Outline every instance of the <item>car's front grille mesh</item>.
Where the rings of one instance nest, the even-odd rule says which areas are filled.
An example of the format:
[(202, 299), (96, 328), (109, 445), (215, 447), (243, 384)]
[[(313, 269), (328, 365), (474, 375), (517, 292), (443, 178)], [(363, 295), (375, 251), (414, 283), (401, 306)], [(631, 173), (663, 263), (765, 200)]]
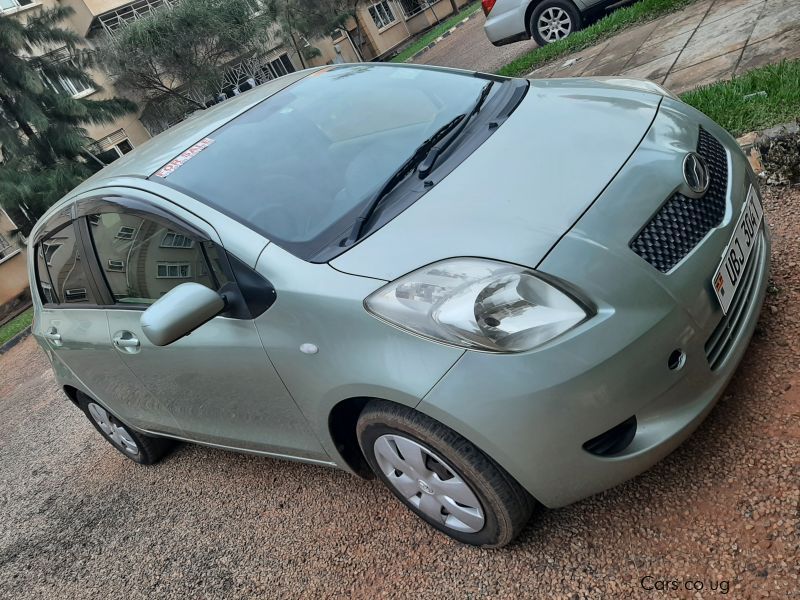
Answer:
[(664, 204), (630, 244), (631, 249), (658, 270), (665, 273), (669, 271), (679, 262), (707, 235), (709, 231), (720, 224), (725, 214), (728, 173), (727, 154), (721, 143), (701, 127), (699, 133), (697, 151), (707, 162), (710, 173), (710, 185), (703, 198), (693, 199), (677, 192)]
[(744, 317), (750, 305), (755, 299), (753, 287), (757, 279), (758, 265), (762, 262), (765, 249), (765, 242), (763, 230), (759, 233), (756, 246), (742, 274), (742, 279), (727, 313), (707, 341), (705, 345), (705, 352), (710, 367), (713, 371), (723, 364), (740, 332), (745, 321)]

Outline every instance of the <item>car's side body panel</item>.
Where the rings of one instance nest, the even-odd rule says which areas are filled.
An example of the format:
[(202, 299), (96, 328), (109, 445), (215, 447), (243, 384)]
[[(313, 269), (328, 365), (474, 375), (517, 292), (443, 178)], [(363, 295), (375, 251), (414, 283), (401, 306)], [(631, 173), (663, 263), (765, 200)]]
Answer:
[[(142, 431), (171, 435), (203, 443), (329, 462), (329, 458), (295, 404), (269, 360), (253, 321), (219, 316), (188, 336), (164, 348), (154, 347), (142, 332), (140, 321), (143, 308), (133, 309), (120, 305), (86, 308), (51, 308), (42, 306), (36, 293), (34, 335), (63, 368), (58, 370), (61, 385), (70, 385), (88, 394), (129, 425)], [(215, 243), (222, 245), (222, 239), (210, 223), (175, 203), (138, 189), (120, 185), (82, 193), (71, 200), (74, 217), (76, 203), (97, 197), (123, 197), (138, 200), (168, 212), (180, 223), (190, 226)], [(234, 246), (248, 239), (253, 263), (267, 242), (241, 224), (228, 222), (227, 217), (210, 215), (212, 220), (220, 223)], [(110, 341), (120, 333), (131, 334), (140, 344), (134, 353), (115, 348)], [(45, 338), (43, 334), (55, 325), (62, 337), (57, 344)], [(177, 195), (173, 191), (150, 185), (163, 193)]]
[[(328, 418), (333, 407), (341, 401), (351, 398), (379, 398), (410, 406), (416, 405), (463, 353), (463, 349), (433, 343), (388, 326), (369, 315), (363, 307), (364, 298), (383, 285), (385, 281), (343, 274), (325, 264), (308, 264), (270, 243), (257, 264), (257, 271), (269, 279), (279, 292), (274, 305), (255, 321), (271, 359), (286, 385), (329, 453), (342, 467), (346, 466), (330, 438)], [(318, 352), (309, 354), (300, 349), (303, 344), (313, 345)]]

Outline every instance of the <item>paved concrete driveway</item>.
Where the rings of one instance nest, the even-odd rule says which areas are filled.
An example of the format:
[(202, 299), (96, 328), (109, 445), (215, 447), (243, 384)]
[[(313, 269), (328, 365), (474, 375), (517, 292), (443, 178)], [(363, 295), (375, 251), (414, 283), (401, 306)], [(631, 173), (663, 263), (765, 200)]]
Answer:
[(617, 75), (650, 79), (678, 93), (717, 81), (729, 79), (750, 69), (785, 59), (800, 58), (800, 0), (704, 0), (675, 13), (646, 24), (632, 28), (599, 44), (560, 59), (533, 71), (532, 77), (561, 77)]
[(531, 40), (497, 48), (490, 43), (483, 30), (485, 18), (481, 11), (473, 17), (451, 35), (440, 42), (413, 61), (420, 64), (428, 64), (493, 73), (516, 58), (536, 48), (536, 43)]
[[(30, 338), (0, 358), (0, 599), (155, 599), (379, 597), (470, 598), (765, 598), (799, 599), (800, 482), (800, 274), (796, 267), (800, 258), (800, 190), (766, 191), (765, 208), (773, 225), (775, 294), (769, 296), (758, 334), (729, 389), (703, 426), (674, 454), (634, 481), (564, 509), (538, 512), (518, 543), (497, 552), (464, 547), (436, 533), (399, 505), (376, 481), (364, 481), (335, 470), (184, 445), (158, 465), (142, 468), (113, 451), (57, 388), (43, 354)], [(705, 586), (702, 594), (648, 590), (666, 580)]]

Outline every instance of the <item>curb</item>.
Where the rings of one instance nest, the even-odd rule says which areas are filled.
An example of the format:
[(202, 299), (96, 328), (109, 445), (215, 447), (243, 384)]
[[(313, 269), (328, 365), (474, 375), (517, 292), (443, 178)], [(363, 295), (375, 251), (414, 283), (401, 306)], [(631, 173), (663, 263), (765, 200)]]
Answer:
[(31, 333), (31, 326), (28, 326), (17, 334), (12, 338), (0, 347), (0, 356), (4, 355), (22, 341), (28, 337)]
[(410, 63), (435, 46), (445, 38), (449, 36), (473, 18), (479, 15), (483, 11), (477, 10), (476, 11), (459, 22), (413, 55), (404, 61), (406, 63)]

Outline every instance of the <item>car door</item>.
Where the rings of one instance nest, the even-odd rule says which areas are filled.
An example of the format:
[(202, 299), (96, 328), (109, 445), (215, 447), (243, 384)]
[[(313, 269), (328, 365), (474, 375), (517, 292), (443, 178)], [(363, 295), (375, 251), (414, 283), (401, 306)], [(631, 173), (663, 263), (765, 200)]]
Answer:
[(35, 257), (36, 284), (42, 304), (41, 313), (35, 321), (33, 333), (50, 357), (56, 369), (65, 368), (82, 384), (82, 389), (121, 419), (137, 427), (146, 428), (160, 425), (165, 433), (180, 433), (179, 428), (169, 412), (155, 402), (138, 379), (125, 365), (118, 353), (108, 344), (109, 334), (103, 293), (93, 280), (91, 266), (91, 248), (86, 248), (80, 220), (64, 219), (62, 214), (61, 222), (44, 229), (50, 231), (35, 242)]
[[(208, 444), (296, 457), (329, 460), (268, 358), (253, 320), (253, 312), (267, 308), (263, 298), (275, 297), (270, 284), (223, 249), (212, 227), (194, 215), (156, 197), (142, 193), (137, 197), (107, 197), (78, 204), (78, 212), (86, 217), (101, 276), (114, 302), (107, 310), (109, 343), (155, 399), (175, 417), (187, 439)], [(165, 347), (154, 346), (143, 334), (140, 322), (143, 312), (167, 292), (185, 282), (199, 283), (224, 294), (230, 301), (226, 311), (183, 338)]]

